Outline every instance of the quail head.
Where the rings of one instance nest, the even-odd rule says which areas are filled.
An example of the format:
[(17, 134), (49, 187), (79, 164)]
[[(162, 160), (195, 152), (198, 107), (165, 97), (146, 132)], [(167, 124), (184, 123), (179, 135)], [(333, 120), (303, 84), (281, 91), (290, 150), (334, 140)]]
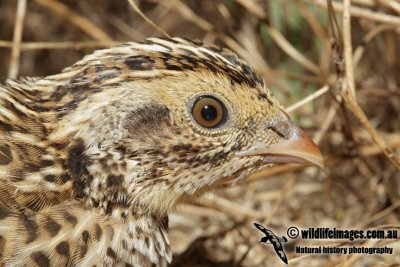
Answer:
[(321, 165), (322, 159), (317, 147), (289, 118), (260, 77), (231, 51), (178, 38), (166, 39), (151, 38), (145, 43), (133, 43), (94, 52), (61, 73), (43, 78), (26, 78), (19, 81), (8, 81), (0, 90), (0, 265), (12, 266), (165, 266), (172, 260), (167, 236), (168, 213), (178, 204), (195, 198), (219, 184), (240, 179), (257, 170), (279, 163), (301, 163)]

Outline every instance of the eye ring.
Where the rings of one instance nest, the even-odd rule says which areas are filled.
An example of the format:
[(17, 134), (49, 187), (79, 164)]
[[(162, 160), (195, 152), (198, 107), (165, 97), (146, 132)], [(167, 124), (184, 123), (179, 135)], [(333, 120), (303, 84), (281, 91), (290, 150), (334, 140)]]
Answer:
[(223, 103), (219, 100), (212, 96), (200, 96), (194, 103), (192, 109), (192, 115), (195, 121), (201, 126), (208, 129), (217, 127), (221, 125), (225, 121), (226, 115), (226, 109)]

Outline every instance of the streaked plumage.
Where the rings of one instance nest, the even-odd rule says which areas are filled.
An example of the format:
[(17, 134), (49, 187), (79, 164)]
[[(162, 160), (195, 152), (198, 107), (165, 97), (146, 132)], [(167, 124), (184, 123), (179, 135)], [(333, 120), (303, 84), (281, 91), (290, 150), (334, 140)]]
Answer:
[[(317, 148), (290, 120), (264, 83), (250, 67), (228, 50), (176, 38), (166, 40), (153, 38), (144, 44), (133, 43), (94, 52), (61, 73), (43, 78), (29, 78), (19, 81), (10, 81), (0, 88), (0, 260), (6, 266), (150, 266), (165, 266), (172, 260), (167, 237), (168, 213), (177, 204), (199, 196), (219, 183), (241, 178), (272, 163), (291, 162), (321, 164), (321, 159)], [(203, 127), (193, 114), (194, 107), (203, 97), (219, 105), (224, 113), (216, 127)], [(208, 112), (203, 108), (199, 112), (201, 117)]]

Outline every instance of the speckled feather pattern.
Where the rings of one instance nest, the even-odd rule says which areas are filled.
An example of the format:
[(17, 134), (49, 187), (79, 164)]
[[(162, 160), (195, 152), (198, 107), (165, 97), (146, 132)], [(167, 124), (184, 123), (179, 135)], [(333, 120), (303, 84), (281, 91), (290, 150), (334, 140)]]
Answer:
[[(172, 259), (167, 236), (169, 211), (179, 203), (195, 198), (220, 183), (242, 178), (263, 166), (261, 157), (234, 157), (236, 153), (261, 140), (270, 144), (277, 142), (279, 136), (267, 126), (278, 118), (282, 109), (260, 77), (231, 51), (178, 38), (166, 39), (151, 38), (145, 43), (133, 43), (94, 52), (59, 74), (41, 78), (26, 78), (19, 81), (9, 81), (0, 88), (0, 260), (2, 266), (166, 266)], [(190, 104), (196, 96), (205, 93), (219, 98), (226, 104), (229, 117), (225, 126), (215, 129), (203, 129), (190, 116)]]

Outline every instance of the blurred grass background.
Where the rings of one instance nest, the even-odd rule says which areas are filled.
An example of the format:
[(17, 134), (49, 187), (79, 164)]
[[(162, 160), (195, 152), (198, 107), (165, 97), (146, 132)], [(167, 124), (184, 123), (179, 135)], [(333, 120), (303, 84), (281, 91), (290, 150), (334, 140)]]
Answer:
[[(175, 254), (172, 266), (274, 266), (281, 263), (270, 246), (258, 244), (260, 233), (251, 224), (257, 220), (278, 234), (285, 235), (288, 227), (294, 225), (300, 228), (317, 227), (331, 227), (353, 229), (366, 229), (389, 225), (397, 230), (399, 226), (400, 186), (400, 171), (395, 162), (400, 152), (400, 2), (396, 0), (352, 0), (351, 36), (356, 94), (354, 100), (368, 118), (367, 122), (360, 123), (360, 114), (343, 99), (343, 83), (348, 77), (337, 71), (334, 63), (337, 56), (331, 46), (340, 40), (333, 39), (329, 30), (331, 26), (325, 0), (140, 0), (135, 2), (142, 12), (169, 35), (201, 40), (207, 43), (215, 43), (233, 50), (252, 65), (265, 79), (274, 93), (285, 106), (289, 106), (319, 92), (320, 96), (291, 112), (291, 116), (307, 131), (320, 146), (326, 160), (325, 170), (295, 166), (279, 166), (252, 176), (244, 182), (218, 190), (193, 203), (180, 207), (170, 218), (172, 247)], [(93, 50), (129, 41), (142, 41), (147, 37), (164, 35), (147, 22), (124, 0), (0, 0), (0, 81), (4, 82), (8, 77), (43, 76), (57, 73)], [(345, 242), (292, 240), (286, 247), (290, 266), (400, 266), (399, 241), (378, 240)], [(393, 247), (395, 255), (299, 255), (294, 253), (295, 246), (321, 245)], [(377, 145), (366, 125), (370, 125), (384, 144), (393, 154), (394, 162), (390, 161), (382, 148)], [(336, 17), (342, 30), (343, 1), (333, 1)], [(26, 1), (25, 11), (16, 23), (17, 6)], [(13, 43), (14, 32), (20, 30), (22, 41)]]

